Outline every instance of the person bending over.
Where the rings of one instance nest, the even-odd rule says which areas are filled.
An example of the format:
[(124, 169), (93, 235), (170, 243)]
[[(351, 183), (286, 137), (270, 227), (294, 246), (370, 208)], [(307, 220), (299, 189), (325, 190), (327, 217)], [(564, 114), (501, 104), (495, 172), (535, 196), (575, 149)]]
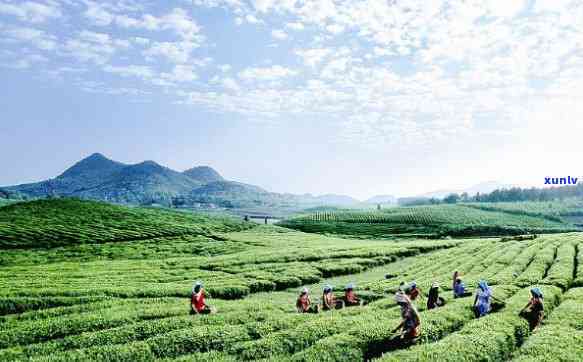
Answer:
[(400, 331), (400, 335), (398, 338), (405, 344), (410, 344), (416, 341), (420, 334), (420, 324), (421, 326), (420, 316), (418, 312), (407, 295), (403, 291), (398, 291), (395, 296), (395, 300), (401, 309), (401, 315), (402, 319), (400, 323), (393, 331), (393, 333)]
[(427, 302), (427, 309), (434, 309), (441, 306), (445, 305), (445, 300), (441, 297), (439, 295), (439, 284), (435, 281), (429, 291)]
[(525, 318), (528, 322), (531, 330), (533, 330), (540, 325), (544, 316), (544, 309), (543, 296), (542, 291), (538, 288), (532, 288), (530, 292), (531, 293), (531, 297), (529, 301), (525, 307), (521, 311), (519, 315)]

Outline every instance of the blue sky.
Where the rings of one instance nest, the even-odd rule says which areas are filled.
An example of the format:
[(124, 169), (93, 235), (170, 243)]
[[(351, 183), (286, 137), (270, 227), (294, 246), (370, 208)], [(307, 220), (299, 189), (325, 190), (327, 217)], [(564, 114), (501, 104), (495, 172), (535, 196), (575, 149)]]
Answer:
[(179, 170), (202, 164), (211, 165), (229, 178), (260, 185), (276, 192), (343, 193), (363, 198), (377, 194), (411, 195), (440, 188), (458, 188), (493, 179), (523, 185), (542, 185), (545, 176), (580, 175), (580, 139), (583, 129), (583, 1), (563, 0), (419, 1), (341, 0), (179, 0), (157, 1), (115, 0), (0, 0), (0, 133), (0, 185), (34, 181), (52, 177), (82, 157), (97, 151), (127, 163), (150, 159)]

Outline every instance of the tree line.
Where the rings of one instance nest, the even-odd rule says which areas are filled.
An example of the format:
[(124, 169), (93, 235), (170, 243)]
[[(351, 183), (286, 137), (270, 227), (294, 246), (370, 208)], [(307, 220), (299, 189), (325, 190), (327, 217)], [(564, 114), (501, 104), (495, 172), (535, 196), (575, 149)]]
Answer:
[(460, 202), (509, 202), (532, 201), (546, 201), (561, 200), (575, 198), (583, 199), (583, 184), (579, 184), (574, 186), (566, 186), (546, 188), (525, 188), (515, 187), (507, 189), (498, 189), (491, 192), (483, 194), (478, 193), (474, 196), (471, 196), (466, 193), (459, 194), (453, 193), (442, 199), (417, 197), (399, 199), (399, 204), (406, 206), (422, 205), (441, 204), (454, 204)]

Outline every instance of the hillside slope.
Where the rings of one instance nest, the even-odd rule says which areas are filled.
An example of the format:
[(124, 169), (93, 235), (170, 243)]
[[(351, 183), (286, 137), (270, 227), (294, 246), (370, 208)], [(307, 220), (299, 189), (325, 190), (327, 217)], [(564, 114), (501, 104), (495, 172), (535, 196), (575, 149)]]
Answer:
[(575, 231), (580, 229), (570, 223), (538, 216), (510, 214), (505, 212), (484, 210), (458, 205), (438, 205), (434, 206), (404, 207), (388, 209), (381, 211), (354, 211), (322, 212), (301, 216), (282, 222), (282, 226), (307, 232), (325, 233), (382, 237), (407, 234), (433, 236), (473, 236), (512, 235), (528, 233), (538, 233)]
[(214, 232), (221, 232), (241, 230), (251, 227), (250, 225), (233, 219), (206, 216), (160, 209), (131, 208), (92, 201), (71, 199), (55, 199), (51, 200), (41, 200), (10, 205), (0, 208), (0, 249), (23, 248), (44, 248), (69, 245), (123, 241), (141, 240), (164, 236), (193, 235), (210, 235)]
[(216, 171), (212, 168), (207, 166), (199, 166), (187, 170), (182, 173), (191, 178), (204, 184), (220, 181), (224, 181), (224, 178)]

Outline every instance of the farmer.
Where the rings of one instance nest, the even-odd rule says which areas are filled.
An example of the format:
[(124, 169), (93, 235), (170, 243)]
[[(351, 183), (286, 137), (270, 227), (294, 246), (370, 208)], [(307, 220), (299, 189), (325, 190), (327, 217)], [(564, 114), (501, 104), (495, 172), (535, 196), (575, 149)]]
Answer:
[(408, 294), (409, 298), (411, 301), (415, 301), (417, 299), (420, 294), (420, 290), (417, 286), (416, 282), (412, 282), (407, 289), (406, 292)]
[(445, 300), (441, 297), (439, 297), (439, 285), (437, 282), (433, 282), (433, 283), (429, 291), (427, 302), (427, 309), (434, 309), (441, 306), (445, 305)]
[(299, 313), (318, 313), (319, 309), (317, 305), (313, 306), (309, 297), (309, 293), (308, 289), (304, 287), (301, 291), (296, 303), (296, 307)]
[(543, 296), (542, 291), (538, 288), (532, 288), (530, 292), (531, 292), (531, 297), (527, 305), (521, 310), (520, 315), (526, 319), (529, 323), (530, 329), (533, 330), (541, 323), (544, 316), (544, 311)]
[(491, 310), (491, 299), (493, 298), (492, 293), (492, 289), (488, 285), (486, 281), (480, 279), (478, 286), (474, 302), (474, 310), (477, 318), (482, 317), (488, 314)]
[(336, 299), (333, 293), (333, 287), (330, 285), (325, 285), (323, 289), (322, 304), (322, 310), (327, 310), (340, 309), (344, 307), (344, 302), (341, 300), (336, 300)]
[(461, 298), (469, 296), (473, 295), (472, 294), (471, 292), (467, 291), (459, 273), (457, 271), (454, 273), (453, 280), (453, 290), (454, 298)]
[(190, 313), (191, 315), (196, 314), (208, 314), (212, 313), (212, 308), (205, 303), (205, 291), (203, 285), (201, 281), (197, 281), (194, 285), (192, 290), (191, 299), (191, 306)]
[(349, 283), (345, 288), (344, 303), (346, 307), (354, 306), (358, 306), (361, 305), (361, 301), (356, 295), (354, 292), (355, 287), (353, 283)]
[(399, 337), (402, 342), (409, 344), (414, 343), (420, 334), (420, 316), (418, 312), (407, 295), (402, 291), (398, 291), (395, 296), (395, 300), (401, 309), (401, 315), (402, 319), (400, 323), (393, 331), (393, 334), (400, 330), (401, 332)]

